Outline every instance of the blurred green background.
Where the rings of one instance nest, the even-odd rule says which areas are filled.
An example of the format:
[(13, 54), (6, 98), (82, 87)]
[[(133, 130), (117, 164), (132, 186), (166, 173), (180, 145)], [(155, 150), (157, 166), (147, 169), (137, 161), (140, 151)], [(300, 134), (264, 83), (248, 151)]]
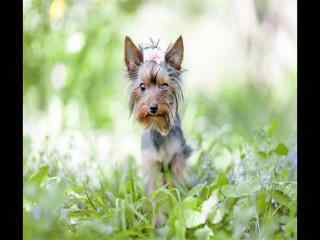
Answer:
[[(26, 121), (33, 112), (45, 112), (56, 106), (59, 110), (53, 114), (62, 119), (57, 121), (57, 128), (70, 127), (90, 127), (102, 129), (106, 131), (112, 130), (115, 126), (117, 118), (113, 115), (113, 109), (123, 102), (126, 91), (126, 82), (123, 61), (123, 41), (125, 35), (130, 35), (137, 43), (147, 42), (150, 37), (161, 39), (160, 44), (164, 49), (182, 33), (186, 45), (184, 66), (187, 70), (185, 81), (187, 106), (196, 106), (197, 117), (202, 117), (213, 123), (221, 124), (236, 121), (239, 130), (250, 131), (251, 126), (269, 123), (269, 117), (289, 121), (282, 126), (290, 127), (290, 131), (295, 130), (296, 84), (296, 44), (295, 19), (289, 15), (294, 15), (294, 3), (287, 1), (280, 3), (273, 1), (256, 1), (250, 10), (250, 1), (244, 1), (241, 6), (235, 1), (175, 1), (171, 2), (163, 1), (102, 1), (37, 1), (25, 0), (24, 5), (24, 46), (23, 50), (24, 82), (24, 108)], [(217, 84), (228, 85), (227, 89)], [(126, 118), (125, 112), (122, 117)]]
[[(227, 149), (237, 149), (245, 143), (265, 147), (257, 138), (261, 130), (272, 136), (272, 143), (283, 143), (294, 152), (296, 148), (297, 120), (297, 13), (296, 1), (286, 0), (243, 0), (239, 1), (203, 0), (169, 1), (117, 0), (23, 0), (23, 7), (23, 87), (24, 177), (25, 181), (24, 206), (27, 212), (34, 206), (37, 191), (29, 189), (29, 179), (42, 174), (62, 178), (70, 176), (80, 182), (88, 176), (92, 185), (100, 181), (96, 173), (97, 169), (107, 172), (110, 167), (132, 158), (139, 166), (140, 127), (129, 118), (127, 86), (123, 56), (124, 52), (123, 45), (125, 35), (129, 35), (136, 43), (147, 43), (149, 38), (160, 39), (160, 47), (164, 49), (179, 36), (183, 36), (185, 47), (184, 66), (187, 70), (183, 79), (185, 100), (181, 115), (187, 139), (195, 149), (201, 148), (202, 144), (215, 139)], [(46, 235), (46, 228), (57, 223), (49, 217), (53, 222), (33, 229), (31, 217), (24, 224), (25, 235), (31, 239), (57, 239), (55, 235)], [(214, 156), (222, 156), (222, 166), (225, 158), (222, 148)], [(227, 132), (227, 138), (219, 137)]]

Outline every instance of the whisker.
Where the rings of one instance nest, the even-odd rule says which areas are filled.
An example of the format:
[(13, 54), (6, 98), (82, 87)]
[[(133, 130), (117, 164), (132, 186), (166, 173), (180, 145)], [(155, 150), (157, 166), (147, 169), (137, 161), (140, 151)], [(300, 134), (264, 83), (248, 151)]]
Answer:
[(170, 126), (173, 126), (174, 124), (174, 117), (173, 112), (170, 111), (169, 114), (169, 122)]
[(181, 85), (179, 81), (176, 81), (176, 85), (181, 99), (181, 101), (184, 101), (184, 97)]
[(178, 112), (178, 103), (177, 105), (178, 101), (177, 97), (176, 92), (172, 92), (174, 93), (172, 94), (174, 98), (176, 107), (176, 112)]

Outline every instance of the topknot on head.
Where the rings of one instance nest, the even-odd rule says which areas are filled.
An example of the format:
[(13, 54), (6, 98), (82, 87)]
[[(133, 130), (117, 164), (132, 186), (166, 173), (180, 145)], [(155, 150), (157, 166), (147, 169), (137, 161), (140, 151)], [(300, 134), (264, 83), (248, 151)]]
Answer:
[(150, 37), (150, 42), (146, 44), (140, 44), (139, 46), (141, 53), (142, 51), (144, 61), (152, 61), (157, 63), (158, 64), (159, 64), (164, 61), (165, 61), (165, 52), (160, 49), (159, 45), (160, 39), (159, 39), (156, 41), (151, 38)]
[(127, 36), (125, 38), (125, 64), (126, 62), (128, 72), (136, 72), (140, 65), (147, 61), (153, 61), (159, 64), (163, 62), (167, 65), (173, 68), (177, 71), (181, 71), (181, 66), (183, 58), (183, 54), (184, 50), (182, 37), (180, 36), (175, 42), (175, 43), (170, 45), (166, 51), (161, 50), (159, 46), (160, 40), (155, 41), (150, 37), (150, 43), (143, 46), (140, 43), (139, 47), (136, 47), (132, 40)]
[(156, 42), (154, 39), (150, 38), (149, 37), (150, 42), (146, 44), (139, 44), (140, 51), (141, 49), (142, 51), (146, 49), (158, 49), (160, 50), (159, 44), (160, 40), (159, 38)]

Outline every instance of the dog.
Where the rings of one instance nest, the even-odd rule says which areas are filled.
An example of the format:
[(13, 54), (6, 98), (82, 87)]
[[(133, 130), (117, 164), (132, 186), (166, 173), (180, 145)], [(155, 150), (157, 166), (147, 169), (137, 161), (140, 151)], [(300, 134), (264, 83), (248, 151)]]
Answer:
[(184, 49), (182, 35), (177, 39), (174, 44), (169, 45), (166, 51), (162, 51), (159, 47), (159, 40), (156, 44), (151, 38), (151, 44), (137, 47), (127, 35), (124, 42), (124, 56), (126, 67), (127, 76), (130, 83), (129, 92), (129, 103), (130, 113), (144, 128), (141, 140), (141, 149), (142, 161), (147, 182), (146, 185), (146, 191), (149, 195), (156, 190), (156, 188), (167, 183), (164, 174), (164, 169), (169, 169), (173, 176), (174, 181), (173, 185), (176, 186), (185, 181), (185, 173), (186, 161), (192, 153), (192, 149), (186, 142), (181, 126), (181, 121), (179, 115), (179, 107), (183, 99), (182, 84), (182, 80), (181, 76), (184, 71), (181, 66), (183, 61)]

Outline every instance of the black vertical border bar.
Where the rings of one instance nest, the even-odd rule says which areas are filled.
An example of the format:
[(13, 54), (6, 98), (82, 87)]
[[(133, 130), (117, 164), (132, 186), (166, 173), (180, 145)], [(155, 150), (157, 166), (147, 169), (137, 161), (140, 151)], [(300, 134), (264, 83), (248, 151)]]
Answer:
[(5, 232), (1, 234), (2, 238), (13, 239), (22, 239), (23, 231), (23, 172), (22, 168), (23, 142), (22, 122), (23, 112), (23, 75), (22, 62), (23, 43), (22, 45), (23, 24), (22, 20), (23, 16), (23, 0), (7, 1), (3, 2), (2, 11), (0, 19), (1, 29), (1, 45), (2, 49), (1, 54), (1, 96), (0, 100), (1, 106), (1, 126), (3, 130), (1, 136), (1, 144), (3, 151), (1, 154), (1, 174), (0, 181), (2, 194), (0, 198), (3, 202), (1, 206), (3, 210), (1, 230)]
[(316, 85), (319, 80), (319, 50), (319, 29), (318, 25), (319, 21), (319, 7), (309, 1), (308, 2), (300, 0), (298, 3), (298, 40), (297, 44), (298, 48), (298, 207), (297, 211), (298, 227), (298, 239), (318, 239), (318, 213), (315, 208), (319, 208), (319, 199), (317, 196), (319, 192), (319, 184), (320, 168), (317, 166), (319, 161), (319, 154), (317, 150), (319, 149), (319, 133), (316, 131), (320, 124), (319, 111), (319, 99), (316, 95), (319, 89)]
[(17, 15), (15, 24), (17, 25), (16, 29), (15, 40), (16, 52), (15, 65), (17, 69), (16, 83), (15, 86), (17, 89), (17, 101), (15, 110), (17, 115), (18, 115), (15, 122), (17, 126), (16, 139), (20, 139), (16, 143), (17, 152), (16, 153), (17, 163), (16, 170), (17, 174), (16, 193), (16, 200), (15, 204), (17, 208), (17, 215), (16, 222), (17, 220), (16, 234), (15, 239), (23, 239), (23, 0), (19, 0), (21, 1), (16, 1), (16, 9)]

